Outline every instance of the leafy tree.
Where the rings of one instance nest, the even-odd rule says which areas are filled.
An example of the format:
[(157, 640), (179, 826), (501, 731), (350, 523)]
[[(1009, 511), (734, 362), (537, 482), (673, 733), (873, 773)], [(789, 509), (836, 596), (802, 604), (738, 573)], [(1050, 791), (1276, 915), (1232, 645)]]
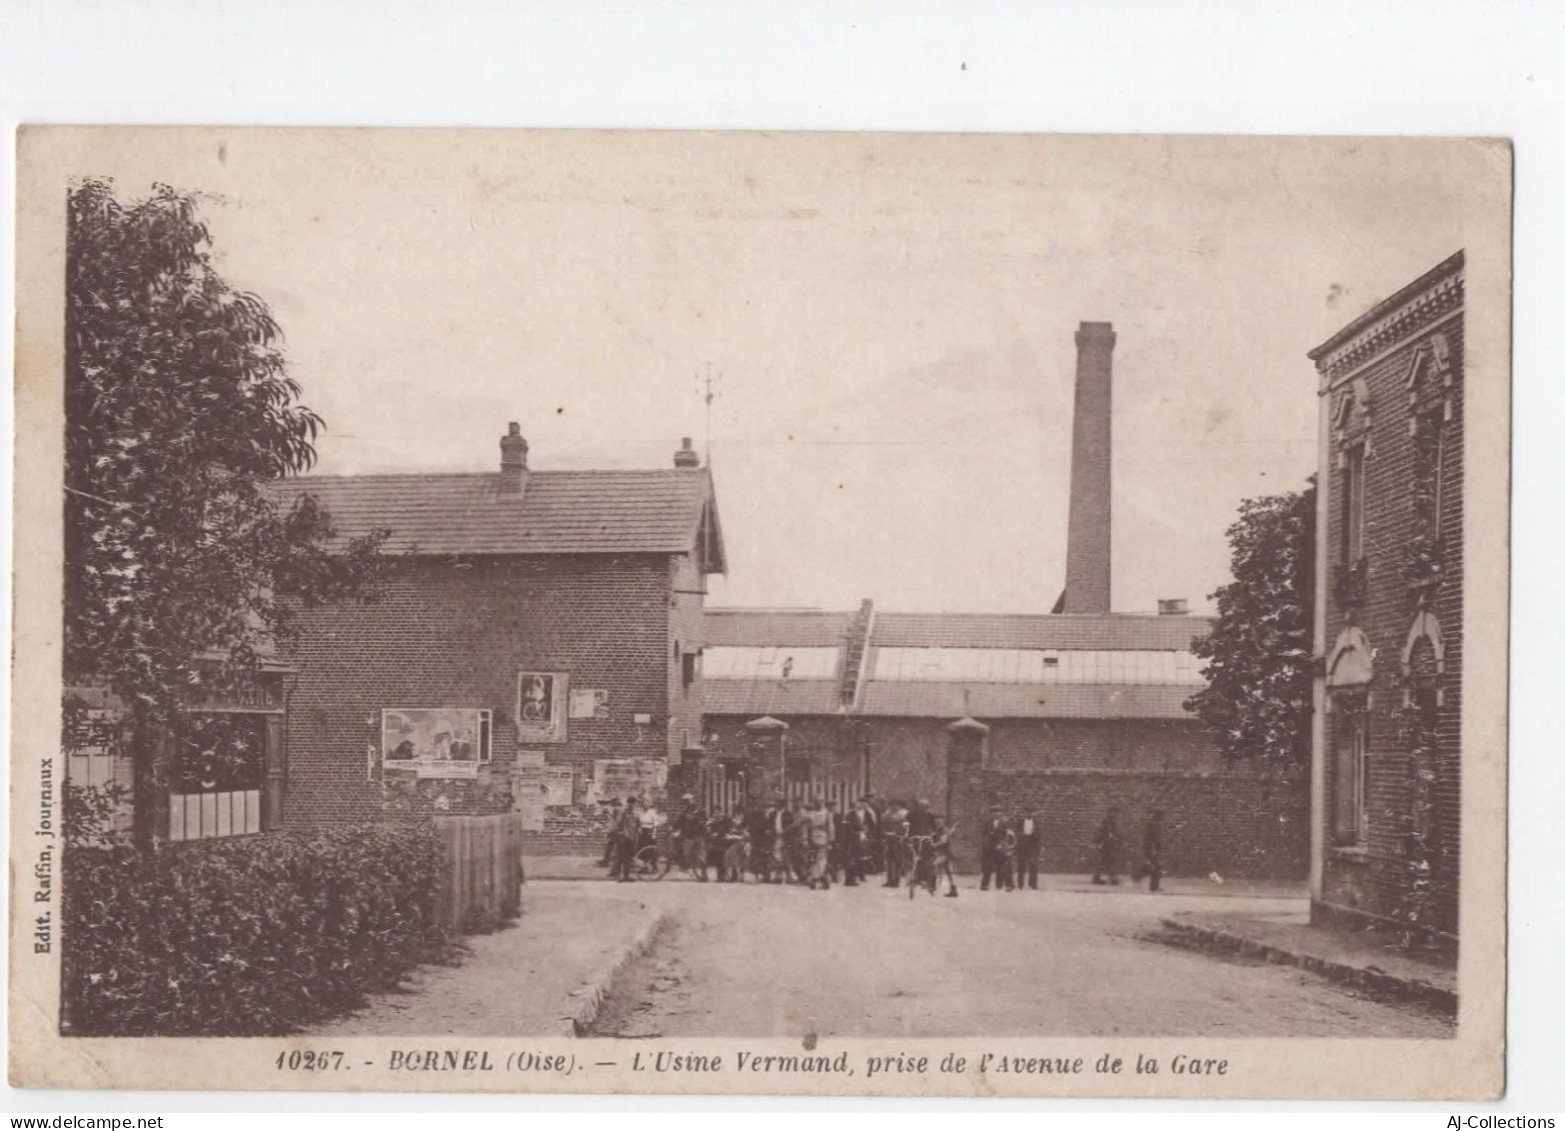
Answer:
[(1211, 594), (1218, 611), (1212, 632), (1193, 646), (1209, 684), (1185, 703), (1210, 730), (1225, 757), (1287, 767), (1301, 766), (1309, 760), (1312, 708), (1311, 636), (1314, 616), (1315, 488), (1313, 479), (1306, 490), (1246, 500), (1227, 534), (1231, 547), (1234, 580)]
[(174, 725), (189, 704), (253, 672), (259, 652), (289, 641), (298, 607), (372, 592), (381, 534), (333, 550), (330, 516), (309, 496), (282, 506), (268, 485), (312, 466), (321, 418), (297, 402), (299, 387), (287, 374), (279, 328), (262, 299), (233, 289), (212, 266), (209, 235), (195, 197), (158, 184), (147, 198), (122, 205), (108, 181), (90, 178), (71, 187), (68, 203), (66, 306), (65, 665), (67, 681), (104, 680), (129, 705), (138, 844), (150, 845), (166, 771), (157, 755), (158, 735)]

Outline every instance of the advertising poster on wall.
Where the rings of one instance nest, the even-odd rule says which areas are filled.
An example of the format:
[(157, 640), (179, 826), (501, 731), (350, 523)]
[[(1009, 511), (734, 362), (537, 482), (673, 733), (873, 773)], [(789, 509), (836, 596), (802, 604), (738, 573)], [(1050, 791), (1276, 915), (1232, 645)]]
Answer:
[(547, 804), (545, 757), (543, 751), (518, 751), (512, 773), (513, 808), (522, 815), (522, 828), (526, 831), (542, 831), (544, 827), (544, 811)]
[(578, 688), (570, 691), (570, 718), (575, 719), (595, 718), (600, 720), (608, 718), (608, 692), (604, 689)]
[(628, 797), (653, 798), (666, 788), (667, 764), (658, 759), (602, 759), (593, 763), (593, 777), (588, 793), (588, 801), (592, 804), (606, 804), (612, 799), (624, 799)]
[(396, 708), (382, 711), (382, 759), (386, 769), (413, 770), (419, 778), (451, 778), (476, 777), (479, 763), (488, 760), (491, 711), (471, 708)]
[(519, 673), (516, 717), (518, 740), (522, 742), (562, 743), (566, 741), (568, 705), (568, 677), (565, 673), (524, 672)]

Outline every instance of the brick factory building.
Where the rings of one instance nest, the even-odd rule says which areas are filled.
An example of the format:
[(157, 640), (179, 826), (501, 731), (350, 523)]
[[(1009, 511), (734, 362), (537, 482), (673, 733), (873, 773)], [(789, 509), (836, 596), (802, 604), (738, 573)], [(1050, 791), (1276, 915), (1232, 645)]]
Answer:
[(726, 567), (712, 479), (687, 441), (668, 470), (556, 471), (529, 469), (526, 443), (515, 423), (503, 438), (497, 473), (324, 476), (288, 480), (288, 490), (313, 494), (329, 511), (342, 539), (390, 530), (384, 551), (392, 559), (383, 597), (373, 602), (336, 604), (307, 611), (288, 712), (285, 824), (305, 826), (407, 811), (480, 814), (521, 810), (529, 848), (594, 852), (602, 842), (598, 798), (657, 791), (701, 730), (699, 669), (705, 577)]
[[(956, 821), (959, 864), (977, 867), (976, 833), (991, 803), (1015, 815), (1031, 807), (1042, 820), (1044, 868), (1053, 871), (1089, 871), (1092, 834), (1110, 804), (1120, 806), (1127, 841), (1154, 807), (1167, 810), (1169, 870), (1197, 874), (1298, 876), (1307, 864), (1307, 799), (1297, 782), (1267, 771), (1227, 766), (1183, 701), (1203, 683), (1189, 644), (1209, 627), (1206, 619), (1182, 615), (958, 615), (881, 613), (867, 602), (857, 611), (711, 609), (707, 610), (705, 772), (709, 805), (733, 805), (745, 792), (760, 798), (776, 788), (781, 766), (792, 793), (852, 797), (867, 787), (883, 798), (924, 799)], [(983, 723), (972, 748), (964, 746), (962, 718)]]
[(868, 600), (855, 612), (713, 608), (706, 612), (704, 779), (709, 804), (725, 807), (760, 800), (780, 785), (791, 792), (850, 797), (867, 788), (884, 797), (927, 799), (957, 822), (957, 859), (969, 869), (977, 863), (976, 832), (991, 803), (1017, 814), (1031, 808), (1042, 820), (1045, 868), (1057, 871), (1089, 870), (1093, 830), (1111, 804), (1120, 806), (1126, 839), (1133, 842), (1151, 809), (1166, 810), (1169, 870), (1199, 874), (1302, 876), (1308, 862), (1308, 798), (1297, 776), (1226, 763), (1184, 702), (1204, 684), (1190, 644), (1209, 629), (1209, 621), (1187, 615), (1185, 601), (1162, 601), (1159, 615), (1115, 614), (1111, 608), (1112, 326), (1088, 321), (1079, 328), (1065, 588), (1051, 615), (897, 614), (877, 611)]
[(1313, 759), (1312, 913), (1315, 918), (1424, 927), (1455, 939), (1459, 893), (1463, 601), (1462, 540), (1463, 519), (1464, 261), (1460, 251), (1344, 328), (1310, 354), (1319, 374), (1320, 448), (1316, 643), (1318, 669)]

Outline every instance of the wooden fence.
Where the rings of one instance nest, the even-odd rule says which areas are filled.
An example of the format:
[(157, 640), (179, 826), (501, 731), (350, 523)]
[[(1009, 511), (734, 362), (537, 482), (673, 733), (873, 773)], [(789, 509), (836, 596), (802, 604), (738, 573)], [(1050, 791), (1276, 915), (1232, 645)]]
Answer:
[(435, 818), (434, 824), (442, 842), (443, 870), (435, 908), (439, 922), (451, 931), (465, 933), (490, 930), (520, 914), (520, 888), (522, 877), (520, 812), (480, 816), (452, 816)]

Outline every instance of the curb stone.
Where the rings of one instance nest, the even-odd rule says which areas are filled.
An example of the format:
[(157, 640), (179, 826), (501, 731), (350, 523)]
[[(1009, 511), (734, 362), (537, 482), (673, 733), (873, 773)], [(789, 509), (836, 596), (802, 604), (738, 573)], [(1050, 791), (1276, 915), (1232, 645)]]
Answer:
[(672, 916), (664, 910), (644, 924), (616, 959), (587, 982), (574, 996), (580, 998), (567, 1020), (566, 1037), (577, 1038), (587, 1036), (614, 984), (633, 961), (647, 953), (655, 943), (658, 937), (672, 922)]
[(1296, 966), (1335, 982), (1365, 991), (1373, 995), (1422, 1004), (1455, 1019), (1458, 1009), (1458, 993), (1418, 979), (1398, 976), (1372, 966), (1361, 967), (1287, 949), (1219, 929), (1164, 917), (1160, 924), (1180, 938), (1175, 945), (1187, 945), (1202, 949), (1230, 952), (1261, 959), (1271, 964)]

